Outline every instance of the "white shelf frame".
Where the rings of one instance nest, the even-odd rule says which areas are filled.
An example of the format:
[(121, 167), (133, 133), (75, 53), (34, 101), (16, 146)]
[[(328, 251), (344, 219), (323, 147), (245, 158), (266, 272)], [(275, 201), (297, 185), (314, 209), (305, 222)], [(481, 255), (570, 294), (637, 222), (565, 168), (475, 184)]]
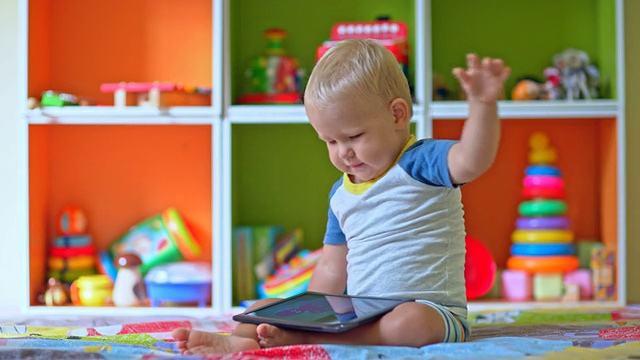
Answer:
[[(237, 312), (232, 305), (231, 254), (232, 225), (231, 172), (231, 141), (233, 124), (306, 124), (307, 120), (302, 105), (280, 105), (276, 106), (236, 105), (231, 103), (231, 90), (229, 42), (230, 20), (230, 0), (213, 0), (212, 48), (213, 70), (212, 105), (208, 107), (175, 107), (164, 109), (133, 107), (118, 108), (90, 107), (45, 108), (23, 112), (27, 124), (52, 125), (56, 124), (129, 125), (212, 125), (212, 241), (212, 263), (213, 269), (212, 306), (202, 308), (165, 307), (133, 308), (101, 307), (49, 307), (29, 305), (29, 265), (27, 260), (25, 269), (22, 310), (34, 314), (79, 315), (163, 315), (178, 314), (196, 316), (207, 316)], [(500, 116), (506, 120), (529, 119), (598, 118), (616, 118), (617, 135), (618, 223), (618, 254), (624, 254), (626, 249), (625, 162), (624, 26), (623, 22), (624, 0), (616, 0), (616, 45), (617, 99), (567, 102), (563, 101), (551, 102), (541, 101), (523, 102), (501, 101), (499, 105)], [(416, 65), (415, 86), (416, 103), (413, 121), (416, 125), (417, 135), (421, 137), (431, 137), (433, 132), (433, 120), (464, 119), (468, 115), (465, 102), (440, 102), (431, 100), (432, 86), (430, 81), (432, 64), (431, 0), (415, 0), (415, 29), (414, 60)], [(532, 308), (573, 307), (576, 303), (548, 302), (527, 302), (523, 303), (472, 301), (468, 304), (471, 311)], [(626, 302), (626, 265), (624, 256), (617, 257), (618, 300), (609, 302), (580, 302), (579, 306), (598, 307), (623, 306)], [(25, 85), (27, 77), (28, 0), (18, 0), (20, 4), (21, 18), (26, 20), (21, 27), (22, 50), (20, 56), (22, 65), (20, 71)], [(28, 226), (25, 230), (25, 247), (28, 254)], [(19, 88), (26, 98), (28, 89), (24, 85)], [(28, 224), (28, 211), (23, 216)]]

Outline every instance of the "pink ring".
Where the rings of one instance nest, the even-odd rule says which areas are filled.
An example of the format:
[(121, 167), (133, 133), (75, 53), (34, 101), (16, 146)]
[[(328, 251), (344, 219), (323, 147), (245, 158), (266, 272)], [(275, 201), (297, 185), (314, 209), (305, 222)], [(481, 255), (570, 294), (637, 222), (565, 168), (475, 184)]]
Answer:
[(523, 187), (546, 187), (560, 189), (564, 189), (564, 180), (560, 177), (544, 175), (530, 175), (524, 177), (523, 182)]

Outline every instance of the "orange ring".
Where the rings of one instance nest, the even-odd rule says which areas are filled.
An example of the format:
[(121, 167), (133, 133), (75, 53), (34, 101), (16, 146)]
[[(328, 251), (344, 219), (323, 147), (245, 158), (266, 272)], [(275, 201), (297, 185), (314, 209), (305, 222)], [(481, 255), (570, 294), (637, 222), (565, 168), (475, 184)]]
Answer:
[(507, 261), (507, 268), (513, 270), (519, 270), (531, 273), (561, 273), (570, 272), (578, 268), (579, 264), (578, 258), (574, 256), (511, 256)]

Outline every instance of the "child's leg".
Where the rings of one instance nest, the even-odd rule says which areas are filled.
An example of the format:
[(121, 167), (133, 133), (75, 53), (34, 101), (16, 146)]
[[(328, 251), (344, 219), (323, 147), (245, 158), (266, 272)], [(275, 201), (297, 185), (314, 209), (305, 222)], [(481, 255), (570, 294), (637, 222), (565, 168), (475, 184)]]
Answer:
[(257, 332), (260, 346), (265, 347), (299, 344), (339, 344), (403, 346), (420, 347), (426, 345), (445, 341), (445, 335), (448, 331), (441, 311), (432, 306), (417, 302), (408, 302), (400, 305), (377, 321), (351, 330), (343, 333), (334, 334), (326, 333), (287, 330), (266, 324), (258, 325)]
[[(239, 323), (231, 335), (224, 335), (208, 332), (183, 328), (173, 330), (172, 337), (178, 341), (178, 347), (183, 354), (189, 353), (196, 354), (213, 354), (230, 353), (258, 349), (259, 345), (256, 329), (257, 326), (253, 324)], [(281, 299), (266, 299), (257, 302), (248, 309), (251, 309), (269, 304)]]

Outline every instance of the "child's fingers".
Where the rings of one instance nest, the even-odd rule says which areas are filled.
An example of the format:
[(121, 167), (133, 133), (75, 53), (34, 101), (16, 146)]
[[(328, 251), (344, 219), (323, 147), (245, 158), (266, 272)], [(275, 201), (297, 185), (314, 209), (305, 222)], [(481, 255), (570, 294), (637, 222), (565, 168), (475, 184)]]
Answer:
[(467, 54), (467, 67), (470, 69), (476, 69), (476, 68), (480, 67), (480, 62), (478, 57), (476, 54), (470, 53), (472, 54)]
[(509, 67), (504, 67), (501, 76), (501, 78), (503, 82), (509, 77), (511, 72), (511, 68)]
[(457, 67), (459, 68), (454, 68), (452, 72), (455, 77), (462, 83), (466, 83), (469, 81), (470, 77), (464, 69)]

